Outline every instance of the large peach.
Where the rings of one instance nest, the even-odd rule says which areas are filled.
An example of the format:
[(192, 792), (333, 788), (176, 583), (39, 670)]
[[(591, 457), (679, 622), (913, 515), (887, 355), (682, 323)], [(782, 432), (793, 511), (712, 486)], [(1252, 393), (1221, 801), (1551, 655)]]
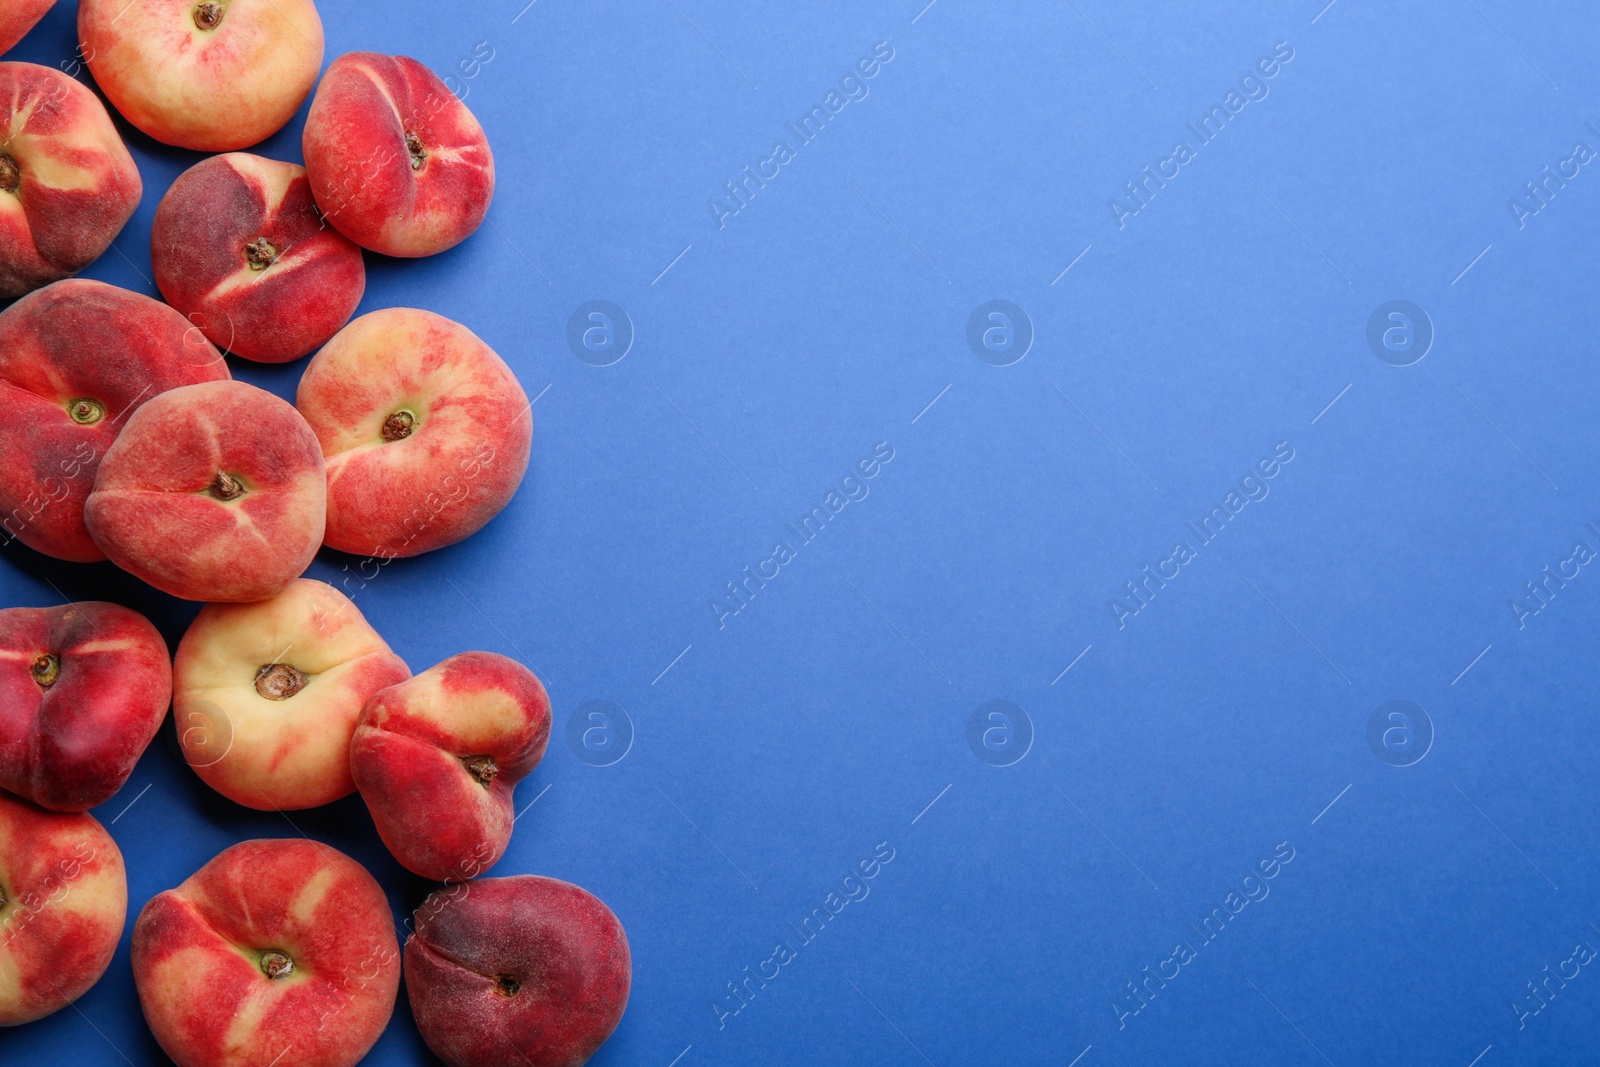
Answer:
[(135, 611), (111, 603), (83, 602), (50, 609), (18, 608), (0, 610), (0, 786), (53, 811), (82, 811), (105, 802), (123, 786), (166, 715), (172, 692), (172, 670), (165, 642), (153, 625)]
[(53, 813), (0, 793), (0, 1026), (20, 1025), (56, 1012), (88, 991), (108, 968), (122, 933), (127, 909), (127, 889), (123, 858), (113, 839), (93, 817), (80, 813)]
[(156, 212), (150, 241), (156, 283), (169, 303), (197, 325), (211, 341), (241, 357), (268, 363), (290, 362), (320, 347), (350, 320), (365, 290), (365, 269), (361, 248), (324, 223), (314, 205), (303, 167), (244, 153), (208, 158), (182, 174), (165, 194)]
[(307, 569), (322, 538), (326, 499), (325, 468), (315, 435), (290, 405), (266, 391), (234, 380), (183, 386), (150, 400), (135, 412), (102, 461), (84, 511), (90, 534), (101, 550), (117, 565), (161, 590), (185, 599), (228, 602), (254, 602), (275, 596)]
[(313, 100), (303, 134), (303, 152), (316, 201), (333, 226), (364, 247), (388, 256), (416, 258), (446, 251), (472, 234), (485, 219), (495, 187), (494, 161), (484, 131), (471, 112), (426, 65), (407, 57), (356, 51), (339, 57), (328, 68)]
[(380, 1036), (393, 1011), (400, 977), (399, 945), (387, 901), (377, 882), (358, 863), (329, 846), (303, 839), (247, 841), (223, 851), (182, 884), (151, 899), (134, 924), (131, 964), (141, 1006), (153, 1035), (178, 1067), (350, 1067), (360, 1061)]
[(43, 553), (66, 560), (89, 562), (105, 559), (87, 531), (83, 512), (100, 462), (133, 411), (149, 399), (177, 386), (230, 378), (223, 356), (176, 311), (156, 300), (96, 281), (76, 279), (58, 282), (21, 299), (0, 315), (0, 460), (0, 542), (15, 538)]
[(430, 1049), (451, 1067), (500, 1067), (509, 1063), (533, 1067), (581, 1067), (614, 1032), (624, 1014), (631, 984), (631, 959), (626, 935), (616, 916), (591, 893), (568, 883), (535, 875), (480, 880), (434, 892), (417, 911), (415, 932), (405, 944), (404, 959), (408, 995), (419, 1031)]
[(138, 170), (105, 109), (93, 92), (61, 71), (30, 63), (0, 62), (0, 298), (14, 297), (78, 272), (105, 252), (137, 207), (143, 190)]
[(0, 53), (8, 51), (22, 40), (31, 29), (38, 23), (54, 4), (55, 0), (9, 0), (2, 11), (0, 9)]
[(81, 48), (98, 85), (121, 114), (141, 131), (166, 144), (207, 152), (229, 151), (254, 145), (281, 129), (294, 115), (318, 78), (324, 47), (323, 26), (312, 0), (79, 0), (78, 26)]
[(552, 723), (549, 700), (537, 676), (516, 661), (493, 653), (471, 652), (454, 656), (410, 680), (376, 693), (364, 707), (349, 752), (352, 774), (384, 843), (408, 870), (438, 881), (459, 881), (477, 876), (500, 859), (509, 843), (514, 819), (513, 788), (542, 760)]
[(186, 760), (208, 784), (234, 801), (256, 809), (300, 809), (330, 803), (354, 791), (349, 754), (351, 738), (365, 701), (380, 690), (408, 679), (412, 673), (343, 594), (324, 583), (301, 578), (270, 600), (255, 604), (211, 604), (202, 609), (178, 646), (174, 681), (175, 718)]
[(352, 322), (310, 361), (299, 385), (295, 403), (318, 437), (327, 460), (329, 501), (326, 544), (342, 551), (386, 559), (412, 556), (458, 542), (480, 529), (510, 502), (527, 468), (532, 436), (531, 406), (515, 375), (493, 350), (463, 326), (430, 312), (398, 308), (375, 311)]

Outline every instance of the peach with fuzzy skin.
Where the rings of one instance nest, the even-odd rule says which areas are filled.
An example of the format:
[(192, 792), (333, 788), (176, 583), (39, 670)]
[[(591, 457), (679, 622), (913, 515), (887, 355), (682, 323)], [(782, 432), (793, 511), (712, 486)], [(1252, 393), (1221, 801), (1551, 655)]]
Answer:
[(156, 283), (169, 304), (194, 322), (211, 341), (241, 357), (268, 363), (292, 362), (321, 346), (350, 320), (365, 290), (365, 263), (360, 248), (323, 222), (312, 200), (304, 168), (246, 153), (231, 153), (202, 161), (177, 178), (156, 210), (150, 241)]
[(281, 129), (294, 115), (318, 78), (324, 51), (323, 26), (312, 0), (79, 0), (78, 27), (81, 48), (97, 84), (118, 111), (136, 127), (162, 143), (205, 152), (229, 151), (252, 146)]
[(472, 234), (485, 219), (495, 187), (494, 163), (487, 139), (477, 119), (429, 68), (409, 57), (354, 51), (335, 60), (324, 75), (309, 112), (303, 136), (303, 154), (317, 202), (333, 226), (364, 247), (388, 256), (415, 258), (446, 251)]
[(548, 698), (537, 676), (516, 661), (493, 653), (471, 652), (456, 655), (410, 680), (377, 693), (365, 705), (348, 753), (352, 774), (384, 843), (407, 870), (437, 881), (457, 881), (475, 877), (501, 859), (513, 830), (512, 790), (541, 760), (549, 738), (551, 716)]
[(94, 543), (117, 565), (166, 593), (186, 599), (219, 602), (254, 602), (274, 597), (305, 571), (315, 555), (323, 533), (326, 501), (325, 468), (315, 435), (291, 406), (272, 394), (242, 382), (226, 381), (186, 386), (163, 393), (136, 410), (102, 460), (84, 513)]
[(13, 537), (49, 556), (83, 563), (105, 559), (86, 528), (84, 510), (99, 464), (134, 410), (161, 392), (184, 385), (230, 378), (223, 356), (178, 313), (159, 301), (97, 281), (74, 279), (55, 283), (25, 297), (0, 314), (0, 429), (0, 543)]
[(415, 932), (406, 942), (404, 958), (408, 995), (419, 1031), (430, 1049), (451, 1067), (498, 1067), (507, 1063), (533, 1067), (581, 1067), (613, 1033), (624, 1014), (631, 986), (631, 958), (626, 935), (616, 916), (596, 897), (577, 886), (551, 878), (520, 876), (482, 880), (437, 891), (417, 910)]
[(141, 1008), (155, 1038), (178, 1067), (264, 1067), (270, 1063), (298, 1067), (353, 1067), (380, 1037), (394, 1009), (400, 975), (399, 947), (389, 905), (379, 885), (360, 864), (327, 845), (298, 839), (248, 841), (223, 851), (182, 884), (149, 900), (133, 929), (131, 962)]
[(271, 600), (249, 605), (207, 605), (181, 640), (175, 661), (174, 713), (185, 758), (204, 781), (232, 800), (258, 810), (307, 808), (330, 803), (354, 791), (349, 758), (350, 741), (365, 701), (377, 691), (406, 680), (412, 675), (346, 596), (323, 582), (299, 579)]
[(298, 388), (296, 404), (320, 439), (328, 465), (329, 500), (326, 544), (342, 551), (385, 559), (412, 556), (458, 542), (483, 527), (510, 502), (526, 470), (532, 438), (531, 410), (526, 394), (503, 359), (466, 328), (431, 312), (398, 308), (369, 313), (347, 326), (310, 362)]
[(122, 788), (165, 717), (172, 693), (172, 670), (166, 643), (151, 622), (132, 610), (111, 603), (83, 602), (55, 608), (17, 608), (0, 610), (0, 786), (53, 811), (83, 811), (107, 801)]
[(38, 23), (54, 4), (55, 0), (7, 0), (5, 7), (0, 12), (0, 53), (8, 51), (21, 41), (32, 28)]
[(139, 172), (105, 108), (93, 92), (61, 71), (29, 63), (0, 62), (0, 298), (15, 297), (78, 272), (104, 253), (136, 209), (143, 192)]
[(53, 813), (0, 793), (0, 1027), (28, 1023), (60, 1010), (89, 990), (109, 967), (123, 930), (128, 905), (124, 861), (113, 839), (93, 817), (80, 813)]

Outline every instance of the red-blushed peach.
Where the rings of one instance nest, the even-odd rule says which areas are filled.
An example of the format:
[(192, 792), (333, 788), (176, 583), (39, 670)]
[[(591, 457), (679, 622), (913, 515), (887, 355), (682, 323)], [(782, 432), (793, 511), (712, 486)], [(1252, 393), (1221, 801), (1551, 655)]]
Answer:
[(16, 608), (0, 610), (0, 786), (52, 811), (83, 811), (107, 801), (124, 785), (164, 719), (172, 695), (172, 670), (165, 641), (149, 621), (130, 609), (109, 603), (82, 602), (55, 608)]
[(256, 604), (212, 604), (203, 608), (179, 644), (174, 671), (175, 719), (185, 757), (203, 780), (230, 799), (258, 810), (307, 808), (330, 803), (355, 791), (350, 771), (350, 741), (365, 702), (374, 694), (412, 675), (346, 596), (324, 582), (299, 579), (272, 599)]
[(241, 357), (268, 363), (290, 362), (320, 347), (350, 320), (366, 288), (362, 249), (323, 222), (314, 205), (303, 167), (242, 152), (207, 158), (181, 175), (165, 194), (156, 212), (150, 241), (156, 282), (167, 301), (197, 325), (211, 341)]
[(275, 596), (308, 568), (323, 534), (326, 498), (325, 468), (315, 435), (290, 405), (264, 390), (232, 380), (185, 386), (161, 394), (135, 411), (102, 460), (84, 514), (95, 544), (118, 566), (171, 595), (193, 600), (252, 603)]
[(445, 888), (432, 894), (417, 911), (415, 929), (404, 949), (405, 979), (416, 1024), (427, 1046), (450, 1067), (498, 1067), (512, 1063), (529, 1067), (580, 1067), (611, 1036), (624, 1015), (631, 984), (631, 959), (626, 935), (616, 916), (591, 893), (565, 882), (536, 875), (486, 879)]
[(205, 152), (229, 151), (252, 146), (281, 129), (293, 116), (317, 81), (324, 50), (323, 26), (312, 0), (80, 0), (78, 14), (80, 46), (96, 82), (116, 109), (133, 125), (162, 143)]
[(61, 71), (30, 63), (0, 62), (0, 298), (12, 298), (78, 272), (104, 253), (136, 209), (143, 192), (139, 172), (105, 108), (93, 92)]
[(394, 1009), (400, 975), (400, 954), (392, 916), (381, 888), (363, 866), (331, 847), (304, 839), (247, 841), (224, 850), (181, 885), (151, 898), (135, 922), (132, 940), (132, 969), (143, 1014), (158, 1043), (178, 1067), (350, 1067), (360, 1061), (380, 1036)]
[(303, 153), (316, 201), (330, 223), (361, 246), (392, 257), (421, 258), (449, 249), (474, 233), (486, 216), (495, 188), (494, 162), (484, 131), (475, 117), (432, 71), (412, 58), (355, 51), (339, 57), (327, 68), (313, 100), (303, 134)]
[(90, 538), (83, 512), (100, 462), (133, 411), (149, 399), (175, 387), (231, 377), (223, 356), (178, 313), (159, 301), (96, 281), (76, 279), (58, 282), (25, 297), (0, 314), (0, 460), (0, 543), (14, 538), (47, 555), (71, 561), (92, 562), (106, 558)]
[(61, 1009), (88, 991), (109, 967), (123, 930), (128, 905), (124, 860), (112, 837), (88, 814), (49, 812), (0, 792), (0, 1027), (31, 1022)]
[(493, 350), (462, 325), (427, 311), (397, 308), (372, 312), (351, 323), (311, 360), (300, 382), (295, 403), (320, 440), (327, 461), (329, 493), (326, 544), (342, 551), (385, 559), (412, 556), (458, 542), (480, 529), (511, 501), (527, 469), (532, 437), (531, 405), (512, 371)]
[(542, 759), (550, 734), (551, 714), (548, 698), (537, 676), (516, 661), (494, 653), (472, 652), (455, 655), (418, 676), (374, 694), (364, 706), (348, 753), (352, 774), (384, 843), (407, 870), (437, 881), (459, 881), (477, 876), (500, 859), (509, 843), (514, 820), (513, 789)]
[(0, 53), (8, 51), (21, 41), (52, 7), (56, 0), (9, 0), (0, 11)]

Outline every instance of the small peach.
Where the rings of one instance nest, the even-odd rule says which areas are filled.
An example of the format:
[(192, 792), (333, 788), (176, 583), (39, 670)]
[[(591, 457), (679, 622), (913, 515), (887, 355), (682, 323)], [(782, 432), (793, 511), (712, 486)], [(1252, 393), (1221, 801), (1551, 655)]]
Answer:
[(206, 605), (179, 644), (175, 666), (174, 713), (185, 758), (207, 784), (236, 802), (259, 810), (308, 808), (332, 802), (355, 791), (350, 771), (350, 742), (363, 705), (375, 692), (410, 678), (410, 670), (373, 629), (349, 599), (326, 583), (300, 578), (274, 598), (257, 604)]
[(323, 534), (326, 499), (325, 467), (315, 436), (291, 405), (263, 390), (234, 380), (183, 386), (160, 395), (137, 410), (101, 462), (84, 514), (93, 540), (114, 563), (166, 593), (195, 601), (252, 602), (274, 597), (308, 568)]
[(349, 751), (350, 769), (383, 841), (407, 870), (438, 881), (466, 880), (480, 874), (500, 859), (510, 840), (514, 818), (512, 790), (543, 758), (552, 722), (548, 698), (538, 678), (522, 664), (493, 653), (473, 652), (456, 655), (414, 678), (376, 693), (363, 708)]
[(156, 211), (151, 238), (152, 261), (157, 285), (168, 302), (197, 325), (212, 342), (243, 358), (270, 363), (290, 362), (320, 347), (350, 320), (365, 290), (365, 266), (360, 248), (322, 221), (315, 208), (303, 168), (245, 153), (233, 153), (206, 159), (181, 175), (166, 193)]
[(127, 888), (123, 858), (113, 839), (93, 817), (80, 813), (51, 813), (0, 792), (0, 1026), (14, 1026), (34, 1021), (61, 1009), (87, 992), (107, 970), (123, 932), (127, 907)]
[(78, 26), (81, 48), (96, 82), (117, 110), (132, 124), (162, 143), (207, 152), (229, 151), (254, 145), (281, 129), (294, 115), (318, 78), (324, 47), (323, 26), (312, 0), (79, 0)]
[(317, 203), (333, 225), (361, 246), (386, 255), (415, 258), (442, 252), (470, 236), (484, 221), (495, 189), (494, 161), (484, 131), (474, 116), (431, 70), (412, 58), (353, 51), (332, 62), (315, 94), (304, 131), (303, 153)]
[(483, 527), (510, 502), (527, 468), (532, 435), (531, 405), (512, 371), (494, 351), (463, 326), (428, 311), (396, 308), (373, 312), (354, 321), (313, 358), (300, 382), (296, 403), (321, 442), (328, 466), (327, 545), (342, 551), (386, 559), (412, 556), (460, 541)]
[(109, 603), (82, 602), (49, 609), (17, 608), (0, 610), (0, 786), (53, 811), (82, 811), (108, 801), (124, 785), (166, 715), (172, 692), (172, 670), (166, 643), (150, 621), (130, 609)]
[(104, 253), (135, 211), (143, 191), (138, 169), (100, 100), (89, 89), (61, 71), (30, 63), (0, 62), (0, 298), (15, 297), (78, 272)]
[(84, 507), (101, 460), (134, 410), (153, 397), (178, 386), (230, 378), (223, 356), (179, 314), (162, 302), (97, 281), (74, 279), (55, 283), (21, 299), (0, 314), (0, 409), (7, 413), (0, 427), (0, 541), (14, 537), (38, 551), (67, 561), (92, 562), (106, 558), (90, 537), (84, 518)]
[(361, 865), (331, 847), (305, 839), (248, 841), (223, 851), (182, 884), (149, 900), (134, 925), (130, 960), (143, 1014), (156, 1040), (178, 1067), (354, 1067), (380, 1037), (393, 1012), (400, 976), (399, 946), (389, 905), (379, 885)]

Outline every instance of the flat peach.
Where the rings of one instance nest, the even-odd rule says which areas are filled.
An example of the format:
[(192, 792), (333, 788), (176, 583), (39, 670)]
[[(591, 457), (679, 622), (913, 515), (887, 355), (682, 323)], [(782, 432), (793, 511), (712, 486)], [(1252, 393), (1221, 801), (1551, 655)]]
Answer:
[(0, 543), (13, 537), (48, 556), (89, 563), (106, 558), (88, 534), (83, 511), (102, 458), (137, 407), (172, 387), (230, 378), (223, 356), (178, 313), (159, 301), (97, 281), (74, 279), (55, 283), (25, 297), (0, 314), (0, 409), (7, 414), (0, 422)]
[(348, 749), (364, 703), (376, 692), (410, 678), (410, 670), (373, 629), (349, 599), (326, 583), (300, 578), (275, 597), (257, 604), (206, 605), (183, 637), (176, 656), (173, 707), (185, 758), (207, 784), (238, 803), (261, 810), (307, 808), (329, 803), (354, 791)]
[(150, 622), (132, 610), (111, 603), (81, 602), (54, 608), (16, 608), (0, 610), (0, 786), (53, 811), (82, 811), (106, 802), (123, 787), (165, 717), (172, 695), (172, 669), (165, 640)]
[(80, 271), (104, 253), (138, 206), (143, 188), (138, 170), (100, 100), (89, 89), (61, 71), (30, 63), (0, 62), (0, 298), (12, 298)]
[(38, 23), (54, 4), (55, 0), (9, 0), (4, 9), (0, 11), (0, 53), (8, 51), (21, 41), (32, 28)]
[(400, 976), (399, 946), (387, 899), (373, 877), (355, 861), (326, 845), (298, 838), (248, 841), (223, 851), (177, 888), (151, 898), (134, 925), (131, 957), (133, 976), (146, 1021), (163, 1050), (180, 1067), (354, 1067), (381, 1035), (393, 1012)]
[(107, 970), (122, 934), (127, 908), (127, 888), (123, 859), (113, 839), (90, 815), (51, 813), (0, 792), (0, 1027), (24, 1024), (58, 1011), (87, 992)]
[(465, 327), (430, 312), (397, 308), (370, 313), (347, 326), (311, 361), (300, 383), (296, 403), (320, 440), (328, 466), (327, 545), (343, 551), (385, 559), (412, 556), (458, 542), (483, 527), (510, 502), (526, 470), (532, 438), (531, 409), (525, 393), (504, 360)]
[(322, 22), (311, 0), (79, 0), (78, 27), (82, 50), (97, 84), (118, 111), (137, 128), (163, 143), (206, 152), (228, 151), (252, 146), (281, 129), (293, 116), (317, 80), (325, 47)]
[(303, 135), (303, 152), (316, 200), (331, 224), (363, 247), (395, 257), (421, 257), (447, 250), (475, 232), (487, 214), (495, 186), (494, 162), (484, 131), (474, 116), (429, 68), (409, 57), (354, 51), (332, 62), (313, 99)]
[(187, 599), (220, 602), (254, 602), (274, 597), (304, 572), (315, 555), (323, 533), (326, 502), (326, 473), (315, 435), (291, 406), (272, 394), (241, 382), (225, 381), (186, 386), (163, 393), (136, 411), (102, 461), (84, 513), (94, 543), (117, 565), (166, 593)]
[(303, 168), (245, 153), (232, 153), (203, 160), (179, 177), (164, 196), (155, 214), (150, 246), (156, 282), (166, 300), (216, 344), (243, 358), (270, 363), (292, 362), (321, 346), (349, 321), (366, 289), (362, 249), (323, 222), (315, 207)]

